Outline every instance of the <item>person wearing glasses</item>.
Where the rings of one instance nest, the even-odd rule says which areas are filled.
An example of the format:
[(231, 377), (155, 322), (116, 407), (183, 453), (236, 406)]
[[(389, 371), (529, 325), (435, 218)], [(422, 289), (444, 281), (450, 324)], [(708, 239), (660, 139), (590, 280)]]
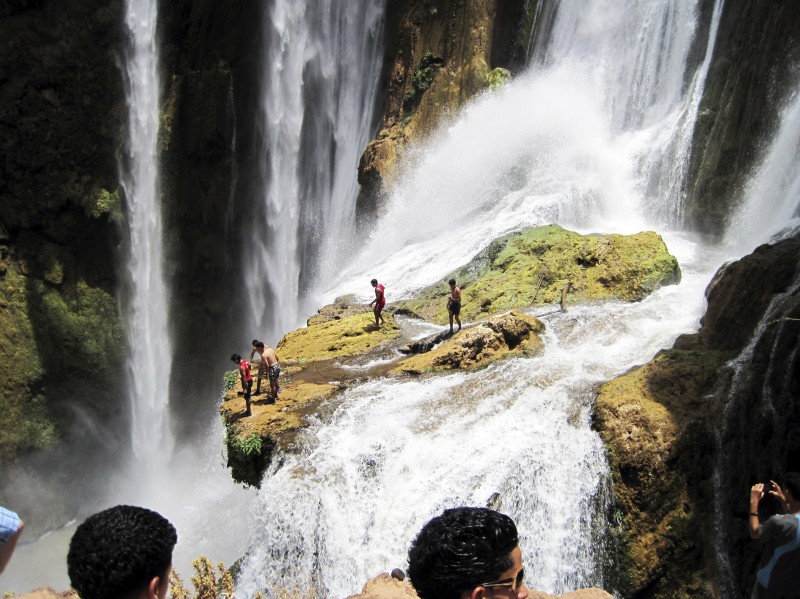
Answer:
[(408, 574), (412, 585), (421, 599), (460, 599), (507, 598), (526, 599), (529, 593), (524, 583), (524, 571), (516, 526), (508, 516), (487, 508), (461, 507), (447, 510), (426, 523), (412, 543), (408, 557)]

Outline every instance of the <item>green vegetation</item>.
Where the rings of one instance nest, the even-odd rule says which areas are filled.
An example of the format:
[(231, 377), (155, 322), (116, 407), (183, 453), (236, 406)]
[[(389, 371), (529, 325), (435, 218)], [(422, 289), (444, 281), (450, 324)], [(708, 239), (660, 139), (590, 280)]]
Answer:
[(224, 374), (224, 391), (229, 391), (234, 388), (239, 381), (239, 375), (237, 371), (229, 371)]
[(431, 52), (427, 52), (421, 60), (419, 65), (415, 71), (412, 78), (412, 89), (404, 95), (403, 103), (403, 107), (406, 112), (412, 112), (420, 100), (421, 96), (431, 85), (438, 70), (443, 63), (442, 57), (434, 56)]
[(510, 81), (512, 77), (511, 73), (506, 69), (498, 67), (490, 72), (487, 78), (488, 87), (492, 90), (496, 90), (502, 87)]
[(226, 423), (226, 430), (225, 441), (227, 449), (227, 464), (231, 471), (232, 478), (236, 482), (259, 488), (263, 473), (269, 463), (275, 444), (271, 438), (254, 433), (243, 437), (238, 435), (232, 423)]

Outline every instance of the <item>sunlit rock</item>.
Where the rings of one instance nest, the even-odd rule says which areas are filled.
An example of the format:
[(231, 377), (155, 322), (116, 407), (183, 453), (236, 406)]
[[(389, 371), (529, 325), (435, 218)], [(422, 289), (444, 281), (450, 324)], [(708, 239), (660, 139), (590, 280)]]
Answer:
[(391, 315), (384, 310), (385, 325), (375, 327), (375, 320), (371, 309), (367, 306), (362, 306), (361, 313), (336, 320), (332, 320), (290, 332), (278, 344), (276, 350), (282, 361), (293, 361), (302, 363), (356, 355), (364, 353), (398, 337), (400, 332)]
[(440, 370), (461, 369), (470, 369), (487, 365), (492, 362), (513, 355), (530, 355), (542, 350), (543, 344), (539, 336), (544, 330), (544, 325), (537, 319), (517, 311), (513, 311), (495, 316), (470, 328), (458, 332), (430, 351), (409, 357), (392, 371), (397, 373), (416, 374)]
[(681, 274), (677, 260), (670, 254), (660, 236), (652, 232), (644, 232), (633, 235), (581, 235), (553, 225), (528, 229), (496, 240), (465, 266), (446, 276), (439, 282), (420, 291), (417, 299), (398, 303), (397, 309), (442, 324), (448, 321), (446, 299), (449, 294), (448, 280), (454, 277), (462, 290), (461, 320), (473, 321), (514, 308), (560, 303), (566, 285), (570, 283), (567, 299), (568, 304), (611, 299), (627, 301), (639, 301), (662, 286), (680, 282)]

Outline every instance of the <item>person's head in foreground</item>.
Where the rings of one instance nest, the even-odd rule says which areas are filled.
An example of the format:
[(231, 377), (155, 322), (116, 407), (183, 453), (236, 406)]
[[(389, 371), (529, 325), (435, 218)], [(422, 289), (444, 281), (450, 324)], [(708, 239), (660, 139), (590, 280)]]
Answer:
[(507, 598), (524, 599), (529, 596), (523, 580), (524, 573), (516, 526), (508, 516), (487, 508), (462, 507), (447, 510), (427, 523), (415, 538), (409, 551), (409, 565), (407, 573), (414, 588), (421, 599), (454, 599)]
[(67, 558), (68, 571), (72, 587), (77, 591), (81, 599), (162, 599), (166, 596), (173, 549), (177, 541), (176, 530), (170, 522), (156, 512), (140, 507), (120, 505), (92, 515), (77, 528), (71, 540)]

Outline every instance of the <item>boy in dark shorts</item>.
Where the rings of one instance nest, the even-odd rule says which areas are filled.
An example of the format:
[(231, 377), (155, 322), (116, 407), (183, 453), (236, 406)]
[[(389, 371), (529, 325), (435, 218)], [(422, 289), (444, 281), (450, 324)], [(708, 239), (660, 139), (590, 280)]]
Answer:
[(450, 295), (448, 299), (447, 306), (449, 317), (450, 329), (450, 333), (453, 333), (453, 321), (455, 317), (458, 324), (458, 331), (462, 329), (460, 317), (461, 301), (461, 290), (456, 284), (456, 279), (450, 279), (449, 283), (451, 290)]

